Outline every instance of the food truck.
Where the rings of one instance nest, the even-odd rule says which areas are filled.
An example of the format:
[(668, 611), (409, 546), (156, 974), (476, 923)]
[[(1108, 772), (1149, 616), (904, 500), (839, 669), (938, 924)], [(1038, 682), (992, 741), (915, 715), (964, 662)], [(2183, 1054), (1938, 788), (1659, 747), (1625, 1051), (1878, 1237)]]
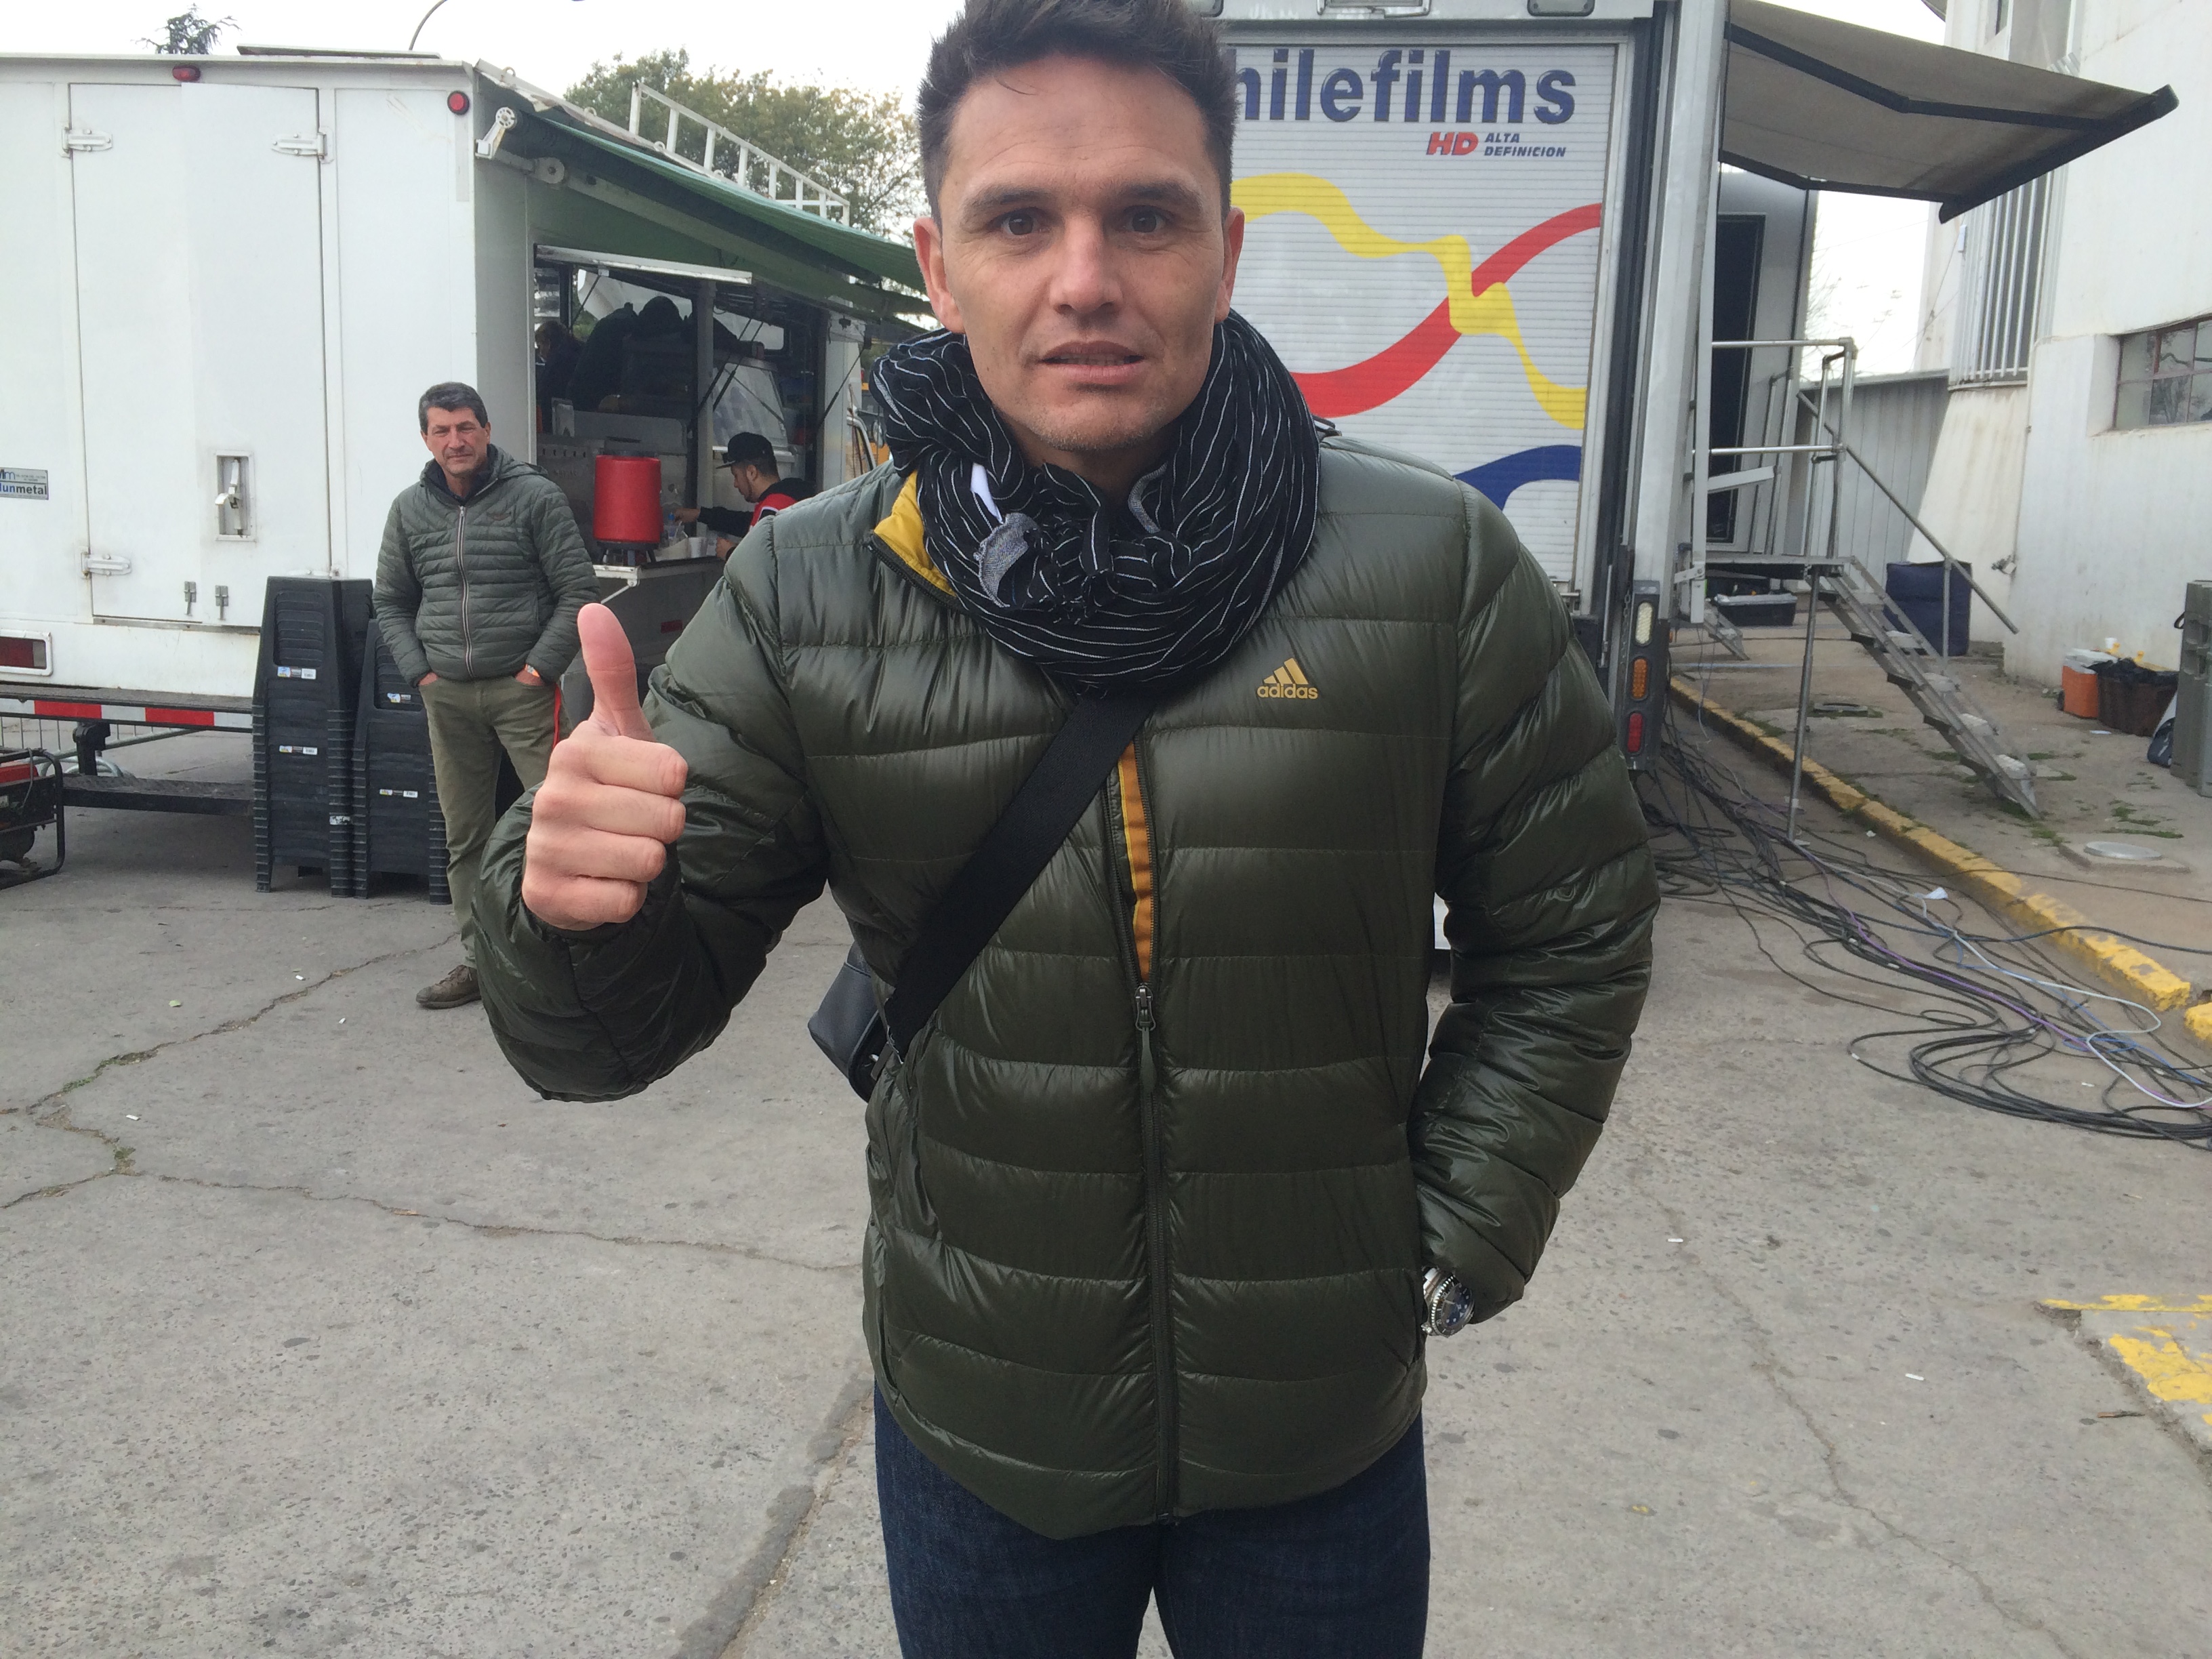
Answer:
[[(862, 366), (870, 343), (907, 337), (927, 308), (912, 249), (850, 226), (835, 191), (692, 115), (648, 100), (631, 131), (491, 67), (412, 55), (246, 50), (234, 58), (0, 58), (0, 222), (7, 225), (14, 322), (0, 342), (0, 715), (71, 723), (82, 758), (118, 726), (248, 728), (267, 577), (372, 578), (388, 506), (427, 459), (414, 423), (419, 393), (440, 380), (474, 384), (489, 404), (494, 442), (540, 466), (567, 493), (610, 596), (648, 665), (663, 654), (718, 569), (711, 541), (679, 538), (667, 514), (683, 505), (739, 506), (718, 450), (738, 430), (766, 434), (786, 472), (821, 489), (874, 463), (860, 423)], [(659, 512), (617, 544), (596, 538), (599, 462), (611, 456), (657, 460)]]

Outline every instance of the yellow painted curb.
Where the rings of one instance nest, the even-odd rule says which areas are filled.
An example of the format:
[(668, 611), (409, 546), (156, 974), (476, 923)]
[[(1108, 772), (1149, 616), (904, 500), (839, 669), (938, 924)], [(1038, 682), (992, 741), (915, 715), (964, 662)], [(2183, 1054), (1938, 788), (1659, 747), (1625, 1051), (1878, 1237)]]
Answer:
[[(2184, 1023), (2193, 1037), (2212, 1046), (2212, 1002), (2197, 1003), (2197, 994), (2191, 983), (2113, 935), (2094, 930), (2088, 917), (2053, 896), (2030, 890), (2027, 882), (1979, 854), (1898, 812), (1808, 757), (1802, 769), (1805, 785), (1836, 809), (1924, 860), (1953, 883), (2031, 933), (2064, 928), (2048, 934), (2047, 944), (2081, 961), (2130, 997), (2159, 1012), (2185, 1009)], [(1686, 679), (1675, 676), (1669, 685), (1677, 702), (1786, 773), (1796, 758), (1790, 744), (1771, 736), (1741, 716), (1713, 702)]]
[(2039, 1308), (2070, 1323), (2081, 1337), (2122, 1366), (2152, 1403), (2152, 1414), (2168, 1420), (2203, 1455), (2212, 1455), (2212, 1295), (2183, 1296), (2115, 1294), (2085, 1302), (2044, 1300)]

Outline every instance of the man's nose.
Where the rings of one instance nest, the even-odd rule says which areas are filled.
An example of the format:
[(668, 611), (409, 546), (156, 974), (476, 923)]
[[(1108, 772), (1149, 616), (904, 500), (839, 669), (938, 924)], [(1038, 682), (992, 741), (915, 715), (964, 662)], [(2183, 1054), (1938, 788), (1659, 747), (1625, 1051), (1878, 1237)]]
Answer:
[(1056, 252), (1050, 298), (1054, 308), (1085, 316), (1114, 307), (1119, 301), (1119, 277), (1110, 240), (1096, 220), (1071, 219)]

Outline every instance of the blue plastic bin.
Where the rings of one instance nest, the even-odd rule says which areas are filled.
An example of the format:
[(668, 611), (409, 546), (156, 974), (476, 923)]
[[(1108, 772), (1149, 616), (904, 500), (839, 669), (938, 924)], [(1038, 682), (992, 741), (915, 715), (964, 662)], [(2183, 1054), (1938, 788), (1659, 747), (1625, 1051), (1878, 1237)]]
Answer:
[[(1944, 648), (1942, 605), (1945, 566), (1940, 562), (1891, 562), (1887, 567), (1886, 591), (1893, 605), (1941, 653)], [(1972, 591), (1962, 572), (1971, 575), (1972, 566), (1961, 561), (1951, 578), (1949, 653), (1953, 655), (1964, 654), (1969, 647)]]

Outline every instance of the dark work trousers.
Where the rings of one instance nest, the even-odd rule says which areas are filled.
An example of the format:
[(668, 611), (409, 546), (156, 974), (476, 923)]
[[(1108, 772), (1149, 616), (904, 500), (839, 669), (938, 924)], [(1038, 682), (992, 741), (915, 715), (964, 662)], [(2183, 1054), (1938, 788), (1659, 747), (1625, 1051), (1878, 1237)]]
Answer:
[(514, 678), (449, 680), (441, 677), (421, 685), (441, 809), (446, 827), (449, 885), (465, 963), (475, 964), (477, 933), (473, 908), (483, 854), (495, 822), (495, 799), (503, 748), (526, 791), (544, 781), (555, 738), (555, 690), (550, 685), (531, 686)]
[(1162, 1626), (1176, 1659), (1417, 1659), (1424, 1649), (1431, 1545), (1420, 1422), (1374, 1465), (1339, 1488), (1285, 1505), (1199, 1514), (1170, 1524), (1139, 1525), (1064, 1540), (1047, 1538), (1002, 1515), (937, 1468), (898, 1425), (878, 1392), (875, 1402), (878, 1484), (893, 1607), (904, 1659), (1129, 1659), (1137, 1650), (1147, 1601), (1157, 1596)]

